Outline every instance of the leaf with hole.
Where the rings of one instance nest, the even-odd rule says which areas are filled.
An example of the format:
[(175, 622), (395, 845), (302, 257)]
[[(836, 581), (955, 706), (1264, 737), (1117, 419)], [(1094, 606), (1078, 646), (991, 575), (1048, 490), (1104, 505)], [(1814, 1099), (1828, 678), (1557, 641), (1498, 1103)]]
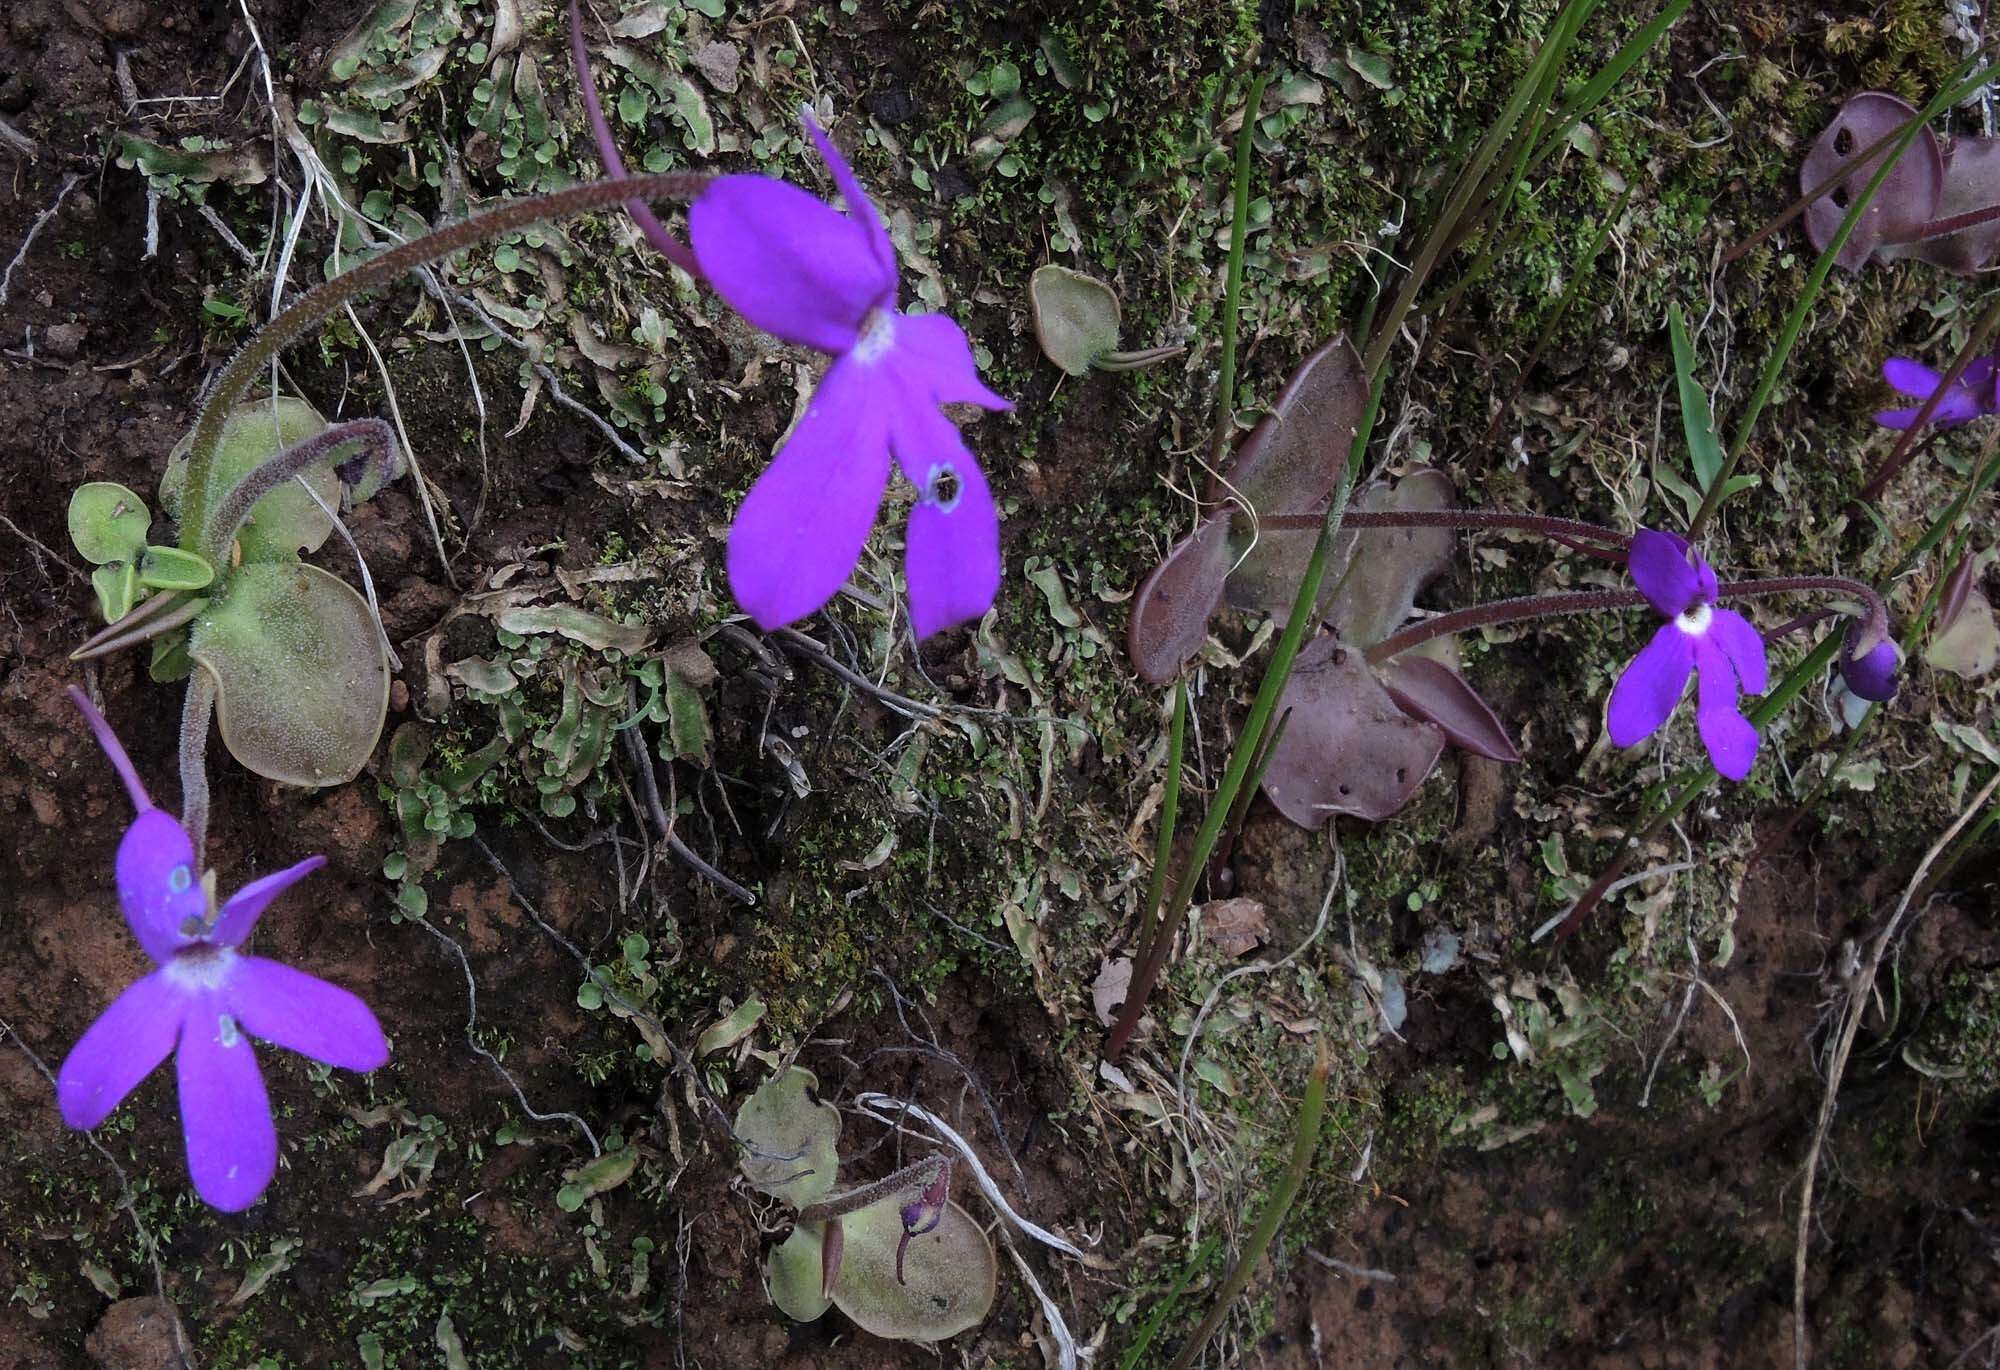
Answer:
[(1441, 729), (1405, 715), (1367, 666), (1360, 651), (1324, 634), (1299, 652), (1291, 678), (1277, 706), (1280, 715), (1290, 710), (1291, 719), (1272, 756), (1263, 784), (1264, 792), (1285, 817), (1304, 827), (1319, 828), (1334, 814), (1346, 814), (1377, 822), (1402, 808), (1434, 767), (1446, 739)]

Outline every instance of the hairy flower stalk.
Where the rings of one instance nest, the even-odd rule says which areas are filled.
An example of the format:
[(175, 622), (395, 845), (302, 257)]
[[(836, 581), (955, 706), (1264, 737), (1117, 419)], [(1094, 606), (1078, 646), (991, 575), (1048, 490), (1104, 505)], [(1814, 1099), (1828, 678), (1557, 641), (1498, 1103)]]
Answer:
[(538, 223), (618, 206), (634, 199), (692, 199), (713, 179), (703, 174), (676, 172), (598, 181), (509, 202), (398, 245), (301, 294), (236, 354), (218, 377), (201, 412), (190, 446), (181, 514), (180, 546), (201, 554), (200, 541), (210, 525), (206, 504), (211, 467), (226, 418), (274, 357), (309, 330), (358, 295), (414, 269), (477, 244)]

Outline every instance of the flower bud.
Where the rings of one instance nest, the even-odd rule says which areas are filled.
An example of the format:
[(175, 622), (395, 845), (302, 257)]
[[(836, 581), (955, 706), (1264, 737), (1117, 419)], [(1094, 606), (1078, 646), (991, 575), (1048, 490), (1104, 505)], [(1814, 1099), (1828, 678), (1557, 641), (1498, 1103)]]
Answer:
[(1897, 694), (1901, 655), (1894, 641), (1884, 637), (1866, 651), (1856, 652), (1857, 628), (1850, 628), (1839, 661), (1838, 669), (1849, 691), (1857, 697), (1875, 702), (1886, 702)]

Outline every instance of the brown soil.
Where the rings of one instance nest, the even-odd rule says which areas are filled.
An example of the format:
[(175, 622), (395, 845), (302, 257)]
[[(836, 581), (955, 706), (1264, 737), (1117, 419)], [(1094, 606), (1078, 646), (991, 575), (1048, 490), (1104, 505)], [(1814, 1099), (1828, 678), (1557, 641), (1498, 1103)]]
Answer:
[[(288, 1161), (264, 1202), (240, 1218), (207, 1213), (186, 1192), (171, 1077), (157, 1074), (101, 1136), (110, 1162), (61, 1125), (43, 1075), (145, 961), (117, 918), (108, 879), (125, 797), (61, 691), (80, 677), (65, 655), (93, 626), (90, 595), (63, 530), (68, 491), (89, 478), (154, 489), (163, 456), (191, 423), (202, 382), (235, 341), (204, 326), (201, 286), (241, 267), (189, 206), (162, 205), (158, 257), (140, 257), (148, 209), (140, 177), (103, 166), (104, 135), (125, 125), (117, 57), (146, 95), (221, 91), (246, 48), (234, 7), (110, 0), (13, 0), (0, 19), (0, 111), (40, 143), (36, 161), (0, 148), (0, 253), (10, 255), (71, 173), (80, 177), (15, 273), (0, 323), (0, 892), (0, 1123), (9, 1145), (0, 1216), (0, 1366), (152, 1365), (165, 1321), (121, 1203), (120, 1166), (135, 1210), (160, 1238), (166, 1293), (211, 1364), (349, 1364), (362, 1333), (384, 1337), (392, 1364), (430, 1363), (440, 1313), (451, 1313), (473, 1363), (834, 1367), (938, 1364), (936, 1354), (859, 1337), (837, 1317), (792, 1328), (758, 1286), (773, 1217), (744, 1190), (713, 1118), (684, 1081), (632, 1069), (630, 1029), (575, 1004), (581, 973), (476, 851), (447, 847), (432, 897), (465, 930), (484, 1044), (497, 1047), (537, 1111), (575, 1113), (641, 1147), (648, 1177), (567, 1214), (553, 1196), (589, 1149), (559, 1121), (502, 1146), (499, 1129), (524, 1123), (511, 1088), (468, 1050), (462, 966), (419, 928), (389, 919), (391, 888), (376, 875), (399, 834), (372, 784), (302, 794), (218, 762), (208, 862), (236, 883), (318, 850), (332, 863), (264, 920), (259, 948), (361, 992), (394, 1038), (395, 1063), (372, 1080), (318, 1079), (277, 1051), (263, 1057)], [(1381, 1148), (1387, 1176), (1363, 1175), (1298, 1242), (1393, 1282), (1302, 1261), (1279, 1277), (1274, 1331), (1241, 1359), (1275, 1367), (1535, 1366), (1645, 1367), (1789, 1365), (1792, 1223), (1841, 938), (1858, 937), (1904, 875), (1807, 826), (1747, 883), (1729, 967), (1704, 973), (1742, 1030), (1700, 991), (1669, 1041), (1683, 989), (1598, 1082), (1599, 1108), (1492, 1151), (1438, 1138)], [(1860, 1366), (1984, 1365), (2000, 1315), (1994, 1101), (1946, 1110), (1926, 1079), (1896, 1064), (1901, 1030), (1863, 1037), (1830, 1150), (1808, 1286), (1823, 1363)], [(1063, 1023), (1025, 981), (963, 958), (907, 1029), (865, 976), (851, 1006), (812, 1026), (806, 1057), (836, 1103), (867, 1087), (928, 1103), (974, 1142), (1023, 1211), (1127, 1261), (1153, 1194), (1136, 1163), (1078, 1114)], [(601, 527), (640, 527), (647, 497), (594, 482), (595, 432), (548, 403), (516, 438), (494, 438), (485, 520), (456, 560), (460, 583), (567, 538), (581, 568)], [(1432, 1085), (1485, 1080), (1496, 1030), (1485, 987), (1465, 972), (1411, 996), (1411, 1020), (1378, 1060), (1388, 1118), (1410, 1115)], [(539, 913), (600, 962), (618, 958), (620, 884), (603, 850), (561, 851), (524, 825), (484, 830)], [(676, 925), (693, 1029), (750, 983), (750, 917), (676, 866), (652, 890)], [(407, 663), (454, 603), (409, 498), (391, 493), (355, 520)], [(1129, 439), (1112, 407), (1095, 397), (1047, 422), (1040, 459), (1017, 490), (1033, 511), (1105, 484), (1136, 488), (1151, 477), (1094, 455)], [(1271, 904), (1276, 946), (1307, 931), (1329, 863), (1322, 848), (1258, 810), (1237, 859), (1237, 890)], [(1936, 1003), (1948, 978), (2000, 968), (1993, 908), (1971, 897), (1925, 911), (1900, 963), (1913, 1004)], [(117, 659), (93, 683), (157, 797), (168, 798), (178, 699)], [(1038, 1364), (1035, 1306), (1004, 1258), (995, 1316), (944, 1353), (951, 1364)], [(255, 5), (264, 41), (305, 74), (368, 5), (271, 0)], [(1491, 768), (1470, 763), (1446, 841), (1455, 860), (1529, 828)], [(758, 788), (717, 860), (742, 879), (773, 880), (786, 868), (788, 802)], [(370, 1111), (391, 1103), (443, 1123), (448, 1141), (431, 1180), (363, 1193), (399, 1127)], [(1110, 1319), (1124, 1275), (1037, 1262), (1081, 1339)], [(295, 356), (300, 383), (328, 412), (378, 412), (372, 380)], [(305, 1245), (265, 1295), (232, 1304), (246, 1265), (292, 1235)], [(462, 520), (483, 497), (470, 458), (431, 473)], [(1696, 1064), (1742, 1059), (1753, 1063), (1711, 1106), (1696, 1101)], [(213, 119), (218, 130), (257, 126), (250, 81), (239, 78)], [(857, 1176), (890, 1170), (895, 1150), (851, 1122)], [(426, 421), (443, 431), (473, 422), (471, 399), (448, 386)], [(871, 949), (891, 975), (930, 974), (919, 943)], [(948, 689), (976, 677), (969, 647), (925, 658)], [(893, 717), (855, 709), (842, 722), (871, 744), (894, 734)], [(760, 718), (723, 719), (723, 751), (749, 754)], [(758, 702), (749, 656), (725, 662), (729, 689)], [(776, 401), (750, 423), (766, 446), (788, 419)], [(425, 1283), (401, 1302), (364, 1291), (407, 1274)], [(740, 375), (726, 339), (708, 339), (705, 367)], [(1418, 929), (1386, 918), (1365, 933), (1414, 946)], [(894, 28), (871, 21), (857, 50), (893, 49)], [(1129, 1325), (1108, 1325), (1101, 1365), (1121, 1352)], [(1660, 1109), (1638, 1107), (1655, 1058)], [(396, 304), (376, 301), (366, 317), (395, 328)], [(1530, 896), (1541, 872), (1508, 873)], [(509, 385), (513, 358), (486, 370)]]

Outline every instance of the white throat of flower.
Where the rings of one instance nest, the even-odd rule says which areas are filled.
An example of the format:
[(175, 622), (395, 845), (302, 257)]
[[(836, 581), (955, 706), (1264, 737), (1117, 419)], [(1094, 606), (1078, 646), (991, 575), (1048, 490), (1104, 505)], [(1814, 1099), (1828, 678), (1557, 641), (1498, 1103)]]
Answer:
[(1698, 601), (1674, 619), (1677, 627), (1686, 635), (1698, 637), (1704, 635), (1710, 627), (1713, 617), (1713, 607), (1705, 601)]
[(230, 978), (238, 955), (232, 948), (205, 944), (198, 944), (171, 957), (163, 968), (164, 975), (175, 987), (189, 991), (212, 991), (218, 989)]
[(850, 350), (850, 355), (863, 364), (871, 364), (878, 361), (891, 350), (894, 344), (895, 327), (894, 314), (889, 310), (873, 309), (863, 320), (856, 342)]

